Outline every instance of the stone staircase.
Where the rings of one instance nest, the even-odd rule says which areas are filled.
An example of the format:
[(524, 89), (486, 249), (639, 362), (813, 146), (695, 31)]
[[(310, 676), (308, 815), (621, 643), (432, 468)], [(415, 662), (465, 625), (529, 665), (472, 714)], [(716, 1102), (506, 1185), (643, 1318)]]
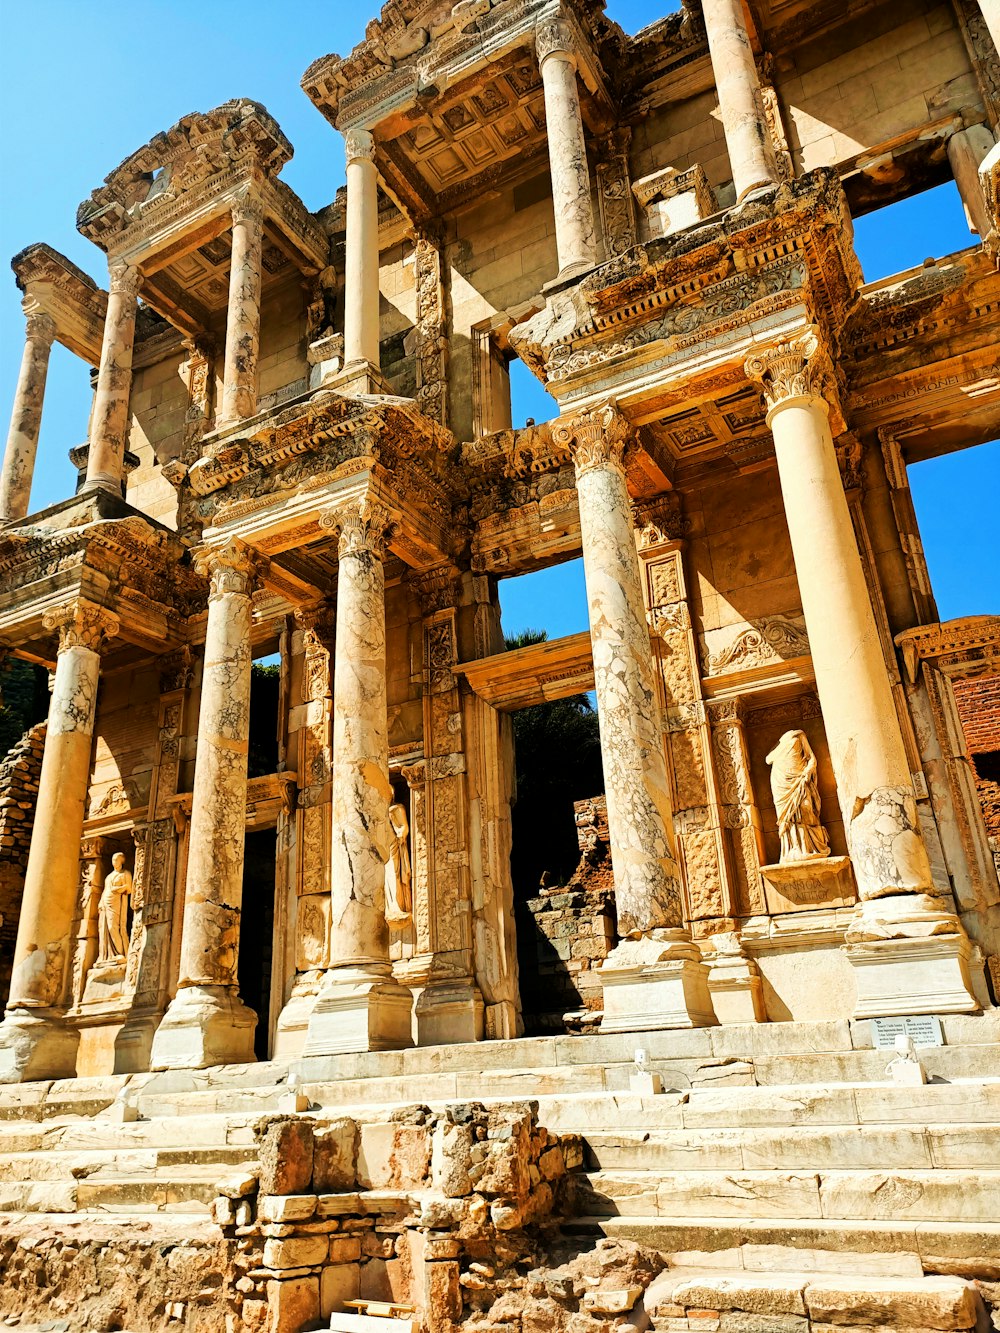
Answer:
[[(636, 1241), (667, 1256), (669, 1267), (645, 1294), (654, 1329), (783, 1333), (815, 1323), (934, 1329), (986, 1328), (978, 1291), (989, 1297), (1000, 1282), (1000, 1010), (978, 1016), (942, 1019), (946, 1045), (921, 1051), (931, 1081), (926, 1086), (898, 1087), (885, 1078), (890, 1052), (871, 1050), (867, 1023), (788, 1024), (613, 1036), (553, 1037), (184, 1072), (73, 1080), (0, 1089), (0, 1266), (25, 1244), (75, 1255), (83, 1236), (158, 1254), (183, 1248), (206, 1272), (224, 1261), (227, 1252), (210, 1213), (220, 1179), (252, 1174), (257, 1167), (254, 1123), (285, 1105), (291, 1088), (308, 1099), (310, 1116), (349, 1115), (361, 1123), (386, 1121), (393, 1110), (419, 1103), (538, 1101), (538, 1122), (553, 1134), (582, 1136), (585, 1168), (574, 1179), (575, 1216), (564, 1222), (564, 1235), (586, 1246), (606, 1237)], [(668, 1091), (644, 1097), (628, 1091), (634, 1051), (641, 1044)], [(211, 1282), (182, 1272), (172, 1295), (210, 1311)], [(829, 1315), (840, 1283), (847, 1283), (843, 1318)], [(16, 1312), (18, 1295), (0, 1295), (0, 1317)]]

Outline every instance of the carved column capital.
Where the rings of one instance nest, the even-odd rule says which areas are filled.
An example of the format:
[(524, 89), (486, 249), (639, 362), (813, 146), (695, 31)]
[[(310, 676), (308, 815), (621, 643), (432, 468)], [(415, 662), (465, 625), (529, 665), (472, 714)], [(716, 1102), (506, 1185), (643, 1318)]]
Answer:
[(347, 165), (357, 161), (374, 162), (375, 150), (375, 142), (373, 134), (363, 128), (355, 127), (344, 132), (345, 152)]
[(761, 385), (767, 407), (767, 419), (769, 426), (774, 412), (782, 407), (805, 401), (811, 401), (828, 408), (823, 392), (823, 383), (828, 371), (827, 359), (815, 333), (811, 330), (794, 340), (783, 342), (756, 352), (747, 358), (744, 366), (747, 377)]
[(46, 348), (50, 348), (54, 340), (56, 332), (56, 324), (50, 315), (37, 308), (25, 309), (26, 322), (25, 333), (26, 341), (40, 343)]
[(626, 448), (631, 438), (631, 426), (614, 402), (610, 401), (566, 420), (561, 420), (552, 426), (552, 438), (556, 444), (569, 449), (575, 466), (578, 478), (585, 473), (596, 468), (612, 468), (624, 474)]
[(135, 301), (138, 297), (142, 276), (137, 267), (124, 261), (117, 261), (109, 264), (109, 291), (111, 295), (116, 295)]
[(654, 547), (683, 540), (687, 534), (689, 523), (683, 512), (679, 492), (669, 492), (650, 500), (637, 501), (633, 506), (633, 522), (638, 531), (640, 551), (646, 551)]
[(384, 558), (387, 544), (396, 525), (395, 515), (380, 501), (364, 498), (333, 506), (320, 516), (319, 526), (337, 531), (339, 535), (338, 552), (340, 558), (368, 551), (380, 559)]
[(454, 607), (459, 596), (461, 577), (461, 572), (449, 564), (418, 573), (414, 572), (409, 575), (407, 582), (416, 595), (422, 614), (426, 616)]
[(105, 640), (114, 636), (119, 630), (119, 618), (105, 609), (87, 601), (79, 599), (64, 606), (47, 611), (43, 616), (43, 624), (47, 630), (59, 630), (59, 653), (72, 648), (82, 647), (94, 652), (100, 652)]
[(203, 550), (194, 558), (197, 572), (210, 579), (210, 602), (230, 592), (249, 597), (254, 590), (254, 585), (262, 564), (260, 555), (245, 543), (234, 538), (222, 546)]
[(539, 64), (543, 63), (547, 57), (557, 54), (572, 60), (575, 64), (577, 60), (577, 44), (572, 26), (562, 17), (557, 16), (540, 21), (536, 27), (535, 34), (536, 51)]
[(263, 201), (255, 194), (249, 193), (236, 197), (231, 204), (231, 218), (234, 226), (242, 224), (255, 230), (263, 228), (264, 214), (264, 208)]

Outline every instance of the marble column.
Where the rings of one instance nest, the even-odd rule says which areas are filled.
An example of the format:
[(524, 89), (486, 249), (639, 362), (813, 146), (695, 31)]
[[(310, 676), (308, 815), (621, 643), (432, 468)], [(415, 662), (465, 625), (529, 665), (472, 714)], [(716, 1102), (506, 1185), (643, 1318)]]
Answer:
[(754, 355), (746, 363), (747, 376), (760, 382), (764, 393), (815, 676), (853, 866), (861, 901), (848, 935), (848, 954), (858, 981), (858, 1017), (976, 1009), (968, 980), (969, 943), (949, 901), (934, 885), (928, 855), (919, 826), (915, 793), (882, 648), (838, 465), (824, 393), (824, 377), (830, 372), (813, 331)]
[(257, 409), (257, 369), (259, 346), (262, 267), (263, 205), (259, 199), (249, 195), (232, 203), (232, 243), (222, 401), (218, 424), (219, 429), (233, 425), (254, 415)]
[(379, 259), (377, 174), (374, 158), (374, 137), (364, 129), (350, 129), (345, 134), (347, 197), (345, 271), (345, 334), (344, 351), (345, 367), (354, 362), (366, 362), (377, 370), (379, 366)]
[(330, 970), (326, 974), (310, 1020), (303, 1054), (307, 1057), (355, 1051), (398, 1048), (411, 1044), (411, 993), (392, 978), (384, 898), (385, 868), (390, 848), (387, 705), (385, 608), (383, 555), (392, 520), (389, 511), (378, 502), (363, 497), (333, 508), (322, 516), (321, 525), (339, 532), (335, 656), (332, 806)]
[(55, 323), (46, 313), (37, 310), (26, 312), (25, 343), (0, 478), (0, 523), (22, 519), (28, 512), (50, 352), (55, 333)]
[(536, 48), (542, 76), (559, 268), (561, 277), (590, 268), (598, 262), (590, 179), (577, 82), (577, 59), (572, 28), (564, 19), (554, 18), (540, 22), (536, 30)]
[(196, 565), (210, 580), (210, 586), (189, 838), (178, 989), (153, 1039), (151, 1068), (196, 1068), (254, 1060), (253, 1040), (257, 1017), (239, 998), (237, 972), (243, 879), (252, 648), (250, 634), (256, 555), (243, 543), (233, 539), (225, 546), (203, 552)]
[(129, 427), (129, 402), (132, 379), (132, 363), (138, 293), (142, 276), (135, 266), (117, 261), (110, 266), (109, 294), (98, 380), (92, 413), (84, 490), (105, 489), (121, 496), (124, 473), (124, 463)]
[(703, 0), (703, 14), (723, 125), (737, 199), (741, 200), (754, 190), (777, 183), (779, 177), (768, 130), (755, 60), (745, 25), (741, 0)]
[(100, 607), (81, 600), (45, 614), (45, 627), (59, 632), (59, 645), (6, 1014), (0, 1029), (0, 1083), (73, 1076), (79, 1033), (62, 1022), (68, 973), (75, 947), (74, 926), (80, 895), (80, 853), (90, 770), (102, 642), (117, 633), (118, 619)]
[(610, 403), (553, 427), (553, 439), (570, 448), (575, 465), (619, 934), (623, 939), (600, 969), (605, 989), (604, 1030), (617, 1031), (700, 1025), (715, 1022), (707, 987), (707, 969), (683, 922), (683, 903), (649, 629), (646, 618), (625, 466), (628, 424)]

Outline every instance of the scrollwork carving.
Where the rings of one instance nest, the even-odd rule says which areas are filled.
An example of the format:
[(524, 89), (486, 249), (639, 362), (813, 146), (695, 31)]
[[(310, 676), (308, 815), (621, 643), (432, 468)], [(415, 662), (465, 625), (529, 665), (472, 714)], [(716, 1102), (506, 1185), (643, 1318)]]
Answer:
[(100, 652), (105, 640), (114, 636), (119, 630), (119, 618), (103, 608), (79, 599), (65, 606), (48, 611), (43, 616), (43, 624), (47, 630), (59, 630), (59, 653), (72, 648), (85, 648), (94, 652)]
[(210, 579), (209, 601), (213, 601), (227, 594), (250, 596), (254, 590), (254, 584), (261, 565), (261, 557), (243, 542), (237, 539), (232, 539), (223, 546), (202, 551), (195, 559), (195, 566), (198, 572)]
[(375, 144), (374, 136), (368, 131), (361, 128), (353, 128), (346, 131), (344, 135), (346, 160), (348, 165), (356, 161), (374, 162)]
[(137, 299), (141, 281), (141, 274), (136, 266), (123, 262), (117, 262), (109, 265), (109, 290), (112, 295), (118, 295), (133, 300)]
[(319, 519), (319, 526), (339, 532), (338, 551), (340, 559), (367, 551), (382, 559), (396, 524), (394, 515), (386, 506), (376, 500), (364, 498), (344, 504), (334, 506), (324, 512)]
[(781, 343), (752, 355), (744, 362), (747, 377), (758, 382), (762, 388), (769, 415), (779, 407), (795, 400), (823, 400), (822, 388), (825, 366), (819, 352), (819, 342), (814, 332), (810, 331), (798, 339)]
[(540, 22), (536, 27), (535, 36), (536, 51), (539, 64), (543, 63), (546, 58), (557, 53), (576, 60), (576, 44), (572, 27), (565, 19), (557, 16)]
[(589, 471), (598, 468), (613, 468), (624, 474), (626, 469), (625, 460), (626, 449), (631, 439), (631, 426), (612, 400), (564, 421), (560, 421), (552, 425), (552, 439), (558, 445), (568, 448), (573, 459), (578, 478)]

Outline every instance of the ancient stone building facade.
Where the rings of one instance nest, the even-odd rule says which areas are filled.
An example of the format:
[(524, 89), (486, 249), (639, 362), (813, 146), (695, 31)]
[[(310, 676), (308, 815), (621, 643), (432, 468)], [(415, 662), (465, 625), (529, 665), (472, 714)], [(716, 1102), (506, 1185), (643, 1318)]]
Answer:
[[(311, 64), (301, 85), (346, 148), (347, 188), (315, 214), (280, 179), (293, 148), (263, 106), (244, 100), (186, 116), (125, 159), (80, 206), (76, 225), (108, 258), (104, 287), (41, 242), (12, 261), (27, 320), (24, 355), (0, 482), (0, 646), (55, 673), (0, 1050), (0, 1082), (103, 1077), (344, 1055), (517, 1038), (523, 1030), (510, 858), (514, 710), (593, 689), (599, 713), (616, 931), (587, 970), (588, 999), (604, 1037), (902, 1016), (977, 1014), (995, 1005), (1000, 981), (1000, 887), (963, 740), (953, 681), (997, 673), (1000, 619), (939, 623), (908, 489), (907, 464), (1000, 435), (997, 9), (993, 0), (815, 5), (696, 0), (630, 38), (591, 0), (389, 0), (355, 51)], [(852, 243), (852, 218), (954, 177), (972, 225), (967, 250), (866, 285)], [(28, 505), (49, 350), (56, 339), (97, 370), (78, 493), (37, 514)], [(500, 580), (583, 555), (591, 632), (505, 653), (497, 598)], [(271, 770), (251, 775), (253, 662), (278, 661)], [(512, 428), (507, 369), (519, 357), (559, 402), (553, 421)]]

